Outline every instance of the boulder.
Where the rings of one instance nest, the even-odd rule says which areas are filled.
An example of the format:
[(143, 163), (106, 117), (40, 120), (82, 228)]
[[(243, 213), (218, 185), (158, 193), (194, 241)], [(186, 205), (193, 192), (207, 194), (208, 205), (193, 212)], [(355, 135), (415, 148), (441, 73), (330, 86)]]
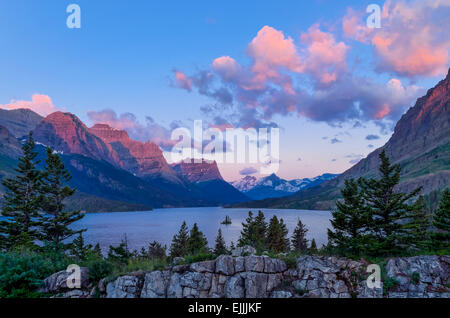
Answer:
[(246, 245), (242, 247), (236, 247), (236, 248), (232, 250), (232, 257), (247, 256), (256, 254), (256, 249), (248, 245)]
[[(39, 291), (45, 293), (60, 293), (72, 290), (74, 289), (67, 287), (67, 281), (69, 277), (72, 273), (64, 270), (53, 274), (49, 277), (45, 278)], [(81, 279), (80, 282), (80, 289), (86, 289), (89, 285), (89, 270), (85, 267), (81, 267), (80, 270)]]

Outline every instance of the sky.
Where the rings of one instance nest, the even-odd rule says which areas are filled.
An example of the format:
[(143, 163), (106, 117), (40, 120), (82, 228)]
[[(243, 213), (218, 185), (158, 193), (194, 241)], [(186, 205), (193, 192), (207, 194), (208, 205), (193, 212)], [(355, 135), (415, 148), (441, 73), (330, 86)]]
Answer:
[[(311, 177), (324, 173), (342, 173), (388, 140), (398, 119), (423, 94), (445, 76), (449, 66), (450, 30), (450, 0), (384, 1), (298, 1), (215, 1), (170, 1), (0, 0), (0, 108), (30, 108), (45, 116), (56, 110), (72, 112), (88, 125), (103, 122), (127, 131), (134, 139), (157, 142), (167, 153), (173, 143), (170, 139), (171, 132), (178, 127), (192, 128), (195, 120), (201, 120), (206, 128), (280, 128), (279, 176), (288, 179)], [(263, 163), (218, 164), (222, 174), (228, 182), (250, 174), (260, 177)], [(68, 28), (66, 7), (74, 2), (81, 8), (81, 28)], [(380, 28), (368, 28), (367, 20), (373, 11), (366, 13), (369, 4), (377, 4), (380, 8)]]

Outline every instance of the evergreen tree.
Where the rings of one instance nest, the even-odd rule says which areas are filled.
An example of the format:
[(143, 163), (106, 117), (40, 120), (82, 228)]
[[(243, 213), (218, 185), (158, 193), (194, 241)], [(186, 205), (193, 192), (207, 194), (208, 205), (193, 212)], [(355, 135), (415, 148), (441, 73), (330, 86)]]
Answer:
[(288, 237), (288, 234), (289, 232), (285, 223), (283, 219), (284, 218), (280, 218), (280, 224), (283, 240), (284, 238), (284, 243), (285, 249), (284, 251), (286, 252), (290, 250), (290, 241)]
[(6, 178), (1, 182), (6, 189), (2, 211), (2, 215), (9, 217), (8, 220), (0, 221), (0, 249), (10, 249), (22, 246), (34, 247), (34, 242), (38, 237), (37, 227), (39, 223), (37, 219), (41, 204), (42, 198), (41, 191), (41, 182), (42, 176), (35, 166), (40, 162), (36, 160), (37, 152), (34, 151), (35, 143), (32, 136), (32, 132), (30, 132), (27, 140), (22, 147), (23, 154), (19, 159), (18, 165), (15, 169), (17, 175), (11, 178)]
[(93, 254), (101, 258), (103, 255), (101, 248), (99, 243), (96, 243), (92, 250)]
[(348, 255), (359, 256), (363, 248), (363, 242), (364, 234), (367, 230), (368, 218), (364, 205), (363, 195), (359, 189), (358, 183), (353, 179), (345, 180), (345, 185), (341, 192), (343, 197), (343, 201), (336, 201), (336, 210), (332, 212), (332, 217), (331, 224), (334, 230), (328, 229), (328, 236), (329, 244), (337, 249), (341, 254)]
[(253, 213), (250, 210), (246, 219), (246, 221), (242, 223), (242, 228), (238, 242), (238, 246), (242, 247), (243, 246), (247, 245), (251, 245), (252, 231), (254, 223)]
[(197, 223), (194, 223), (194, 224), (190, 232), (190, 234), (189, 238), (187, 242), (187, 252), (193, 255), (203, 252), (206, 252), (208, 249), (208, 243), (206, 238), (203, 233), (199, 230)]
[(368, 252), (377, 255), (394, 255), (402, 252), (402, 247), (401, 243), (405, 235), (402, 220), (409, 216), (414, 207), (413, 203), (412, 205), (407, 203), (420, 192), (420, 188), (416, 189), (408, 194), (393, 191), (400, 181), (400, 175), (401, 169), (399, 165), (391, 165), (389, 159), (386, 154), (384, 149), (380, 154), (381, 163), (379, 170), (381, 176), (380, 179), (371, 178), (367, 180), (361, 178), (360, 183), (368, 214), (370, 221), (369, 225), (371, 234), (371, 242), (368, 248)]
[(294, 251), (301, 252), (303, 253), (307, 251), (308, 247), (308, 239), (307, 241), (306, 235), (308, 231), (306, 227), (301, 221), (299, 218), (298, 221), (296, 228), (294, 230), (291, 240)]
[(215, 242), (214, 254), (217, 255), (221, 255), (228, 254), (228, 250), (227, 250), (225, 241), (223, 237), (221, 229), (219, 228), (217, 236)]
[(441, 199), (438, 208), (435, 212), (433, 218), (433, 225), (434, 229), (432, 233), (431, 232), (432, 246), (433, 250), (437, 251), (446, 250), (448, 251), (450, 247), (450, 189), (448, 188), (443, 191)]
[(48, 146), (47, 151), (46, 165), (42, 177), (42, 191), (44, 195), (42, 205), (45, 214), (42, 214), (40, 218), (41, 228), (41, 240), (50, 244), (56, 248), (61, 248), (65, 251), (71, 245), (61, 243), (74, 235), (79, 234), (86, 230), (74, 230), (70, 228), (71, 224), (83, 218), (84, 215), (79, 211), (68, 212), (64, 210), (64, 200), (74, 194), (75, 190), (66, 185), (71, 180), (71, 176), (58, 154), (53, 152)]
[(286, 239), (286, 234), (287, 234), (284, 230), (282, 225), (278, 219), (275, 214), (270, 220), (269, 225), (267, 231), (267, 235), (266, 248), (276, 253), (284, 252), (287, 250)]
[(147, 257), (151, 258), (152, 259), (164, 259), (166, 256), (166, 246), (163, 247), (160, 242), (154, 241), (150, 243), (148, 248)]
[(187, 243), (189, 238), (188, 229), (188, 228), (185, 221), (184, 221), (181, 226), (178, 232), (173, 238), (172, 243), (170, 247), (170, 257), (172, 258), (179, 257), (183, 257), (188, 254), (187, 253)]
[(84, 239), (82, 233), (78, 233), (80, 234), (73, 240), (71, 247), (70, 254), (76, 258), (78, 260), (82, 261), (86, 260), (88, 255), (92, 248), (92, 245), (88, 244), (89, 245), (85, 245)]
[(128, 243), (127, 236), (125, 235), (118, 247), (110, 246), (109, 245), (108, 257), (110, 260), (124, 264), (126, 264), (132, 255), (128, 247)]
[(410, 247), (420, 250), (426, 249), (429, 245), (429, 231), (428, 231), (430, 224), (429, 218), (427, 213), (425, 201), (422, 195), (417, 200), (414, 204), (414, 208), (409, 214), (409, 216), (404, 226), (406, 233), (404, 245)]
[(312, 254), (313, 255), (318, 253), (318, 250), (315, 239), (313, 238), (311, 242), (311, 244), (309, 250), (310, 254)]

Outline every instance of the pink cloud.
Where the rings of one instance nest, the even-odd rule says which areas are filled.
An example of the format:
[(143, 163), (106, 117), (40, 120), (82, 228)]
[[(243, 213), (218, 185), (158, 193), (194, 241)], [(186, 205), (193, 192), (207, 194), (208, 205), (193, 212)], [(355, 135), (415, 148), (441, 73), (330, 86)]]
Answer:
[(349, 10), (343, 21), (343, 30), (347, 36), (364, 43), (371, 43), (378, 59), (378, 70), (394, 72), (400, 75), (413, 77), (418, 76), (438, 76), (446, 74), (449, 62), (448, 52), (450, 48), (450, 39), (448, 35), (450, 24), (448, 17), (450, 13), (450, 1), (424, 0), (408, 2), (404, 1), (393, 2), (389, 0), (383, 5), (381, 24), (381, 29), (369, 29), (364, 25), (365, 21), (361, 12)]
[(58, 110), (53, 103), (50, 97), (46, 95), (38, 94), (32, 94), (32, 101), (18, 100), (11, 100), (10, 103), (2, 105), (0, 103), (0, 108), (3, 108), (11, 110), (14, 109), (20, 109), (22, 108), (29, 109), (39, 114), (44, 117)]
[(180, 88), (190, 91), (192, 90), (192, 82), (186, 75), (183, 71), (174, 70), (175, 76), (175, 85)]
[(339, 73), (347, 70), (346, 55), (349, 48), (344, 42), (337, 42), (331, 33), (321, 31), (318, 24), (316, 24), (309, 28), (307, 32), (301, 35), (301, 40), (306, 46), (305, 53), (306, 51), (305, 66), (305, 72), (309, 73), (316, 77), (322, 84), (328, 84), (336, 81)]
[(238, 63), (232, 58), (228, 56), (223, 56), (218, 58), (213, 61), (212, 66), (213, 70), (221, 76), (221, 78), (227, 81), (234, 80), (241, 76), (242, 74), (242, 68), (240, 64)]

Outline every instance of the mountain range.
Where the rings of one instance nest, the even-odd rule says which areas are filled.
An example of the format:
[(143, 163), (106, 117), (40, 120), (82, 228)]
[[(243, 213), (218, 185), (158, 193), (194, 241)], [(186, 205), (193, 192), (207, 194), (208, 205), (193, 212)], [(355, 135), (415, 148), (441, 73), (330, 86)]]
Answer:
[(258, 179), (254, 176), (248, 175), (244, 177), (240, 180), (231, 182), (232, 185), (251, 199), (258, 200), (269, 198), (277, 198), (291, 195), (296, 192), (310, 188), (332, 179), (338, 176), (337, 174), (331, 174), (327, 173), (313, 178), (308, 178), (289, 180), (289, 181), (281, 178), (274, 174)]
[(421, 186), (423, 195), (434, 197), (435, 193), (450, 185), (450, 105), (449, 101), (450, 91), (450, 69), (447, 76), (434, 87), (428, 90), (425, 96), (418, 99), (413, 107), (406, 112), (397, 123), (392, 136), (385, 145), (374, 151), (355, 165), (337, 177), (314, 187), (296, 193), (287, 197), (249, 202), (235, 205), (241, 207), (277, 208), (328, 209), (334, 207), (336, 200), (340, 198), (340, 191), (346, 179), (362, 177), (374, 177), (378, 176), (379, 157), (380, 153), (384, 148), (392, 163), (401, 165), (402, 170), (401, 179), (397, 190), (407, 192)]
[[(49, 146), (60, 153), (62, 159), (72, 175), (71, 185), (78, 190), (75, 196), (69, 199), (67, 203), (70, 207), (89, 211), (108, 211), (145, 210), (162, 207), (203, 206), (214, 206), (250, 200), (246, 196), (224, 181), (215, 162), (203, 161), (199, 163), (170, 165), (166, 161), (160, 148), (156, 144), (149, 142), (144, 143), (131, 139), (126, 131), (116, 129), (104, 124), (97, 124), (89, 128), (76, 116), (70, 113), (56, 112), (44, 118), (27, 109), (9, 110), (2, 110), (0, 124), (0, 179), (13, 175), (18, 157), (21, 153), (21, 142), (28, 131), (33, 131), (41, 167), (45, 159), (45, 147)], [(0, 198), (5, 190), (0, 186)]]

